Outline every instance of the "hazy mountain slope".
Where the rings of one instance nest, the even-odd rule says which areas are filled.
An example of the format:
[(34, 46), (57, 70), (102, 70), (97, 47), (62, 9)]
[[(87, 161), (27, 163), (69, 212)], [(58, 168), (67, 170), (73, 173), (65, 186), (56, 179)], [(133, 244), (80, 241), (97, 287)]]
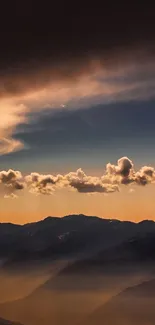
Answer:
[(0, 318), (0, 325), (22, 325), (19, 323), (14, 322), (1, 318)]
[[(154, 272), (155, 250), (155, 224), (151, 221), (144, 221), (138, 224), (130, 222), (123, 222), (116, 220), (106, 220), (94, 217), (81, 216), (70, 216), (62, 218), (48, 218), (40, 222), (26, 225), (18, 228), (18, 234), (15, 240), (15, 245), (12, 245), (12, 255), (10, 255), (10, 263), (14, 262), (16, 266), (20, 265), (21, 261), (32, 262), (36, 258), (40, 259), (41, 263), (44, 264), (47, 257), (54, 259), (73, 256), (73, 259), (64, 268), (52, 277), (28, 296), (22, 299), (4, 304), (0, 304), (0, 316), (29, 325), (38, 325), (49, 324), (58, 325), (63, 323), (65, 325), (73, 325), (81, 321), (95, 309), (102, 305), (109, 299), (130, 285), (134, 285), (144, 280)], [(108, 318), (108, 310), (106, 314)]]
[(68, 325), (75, 324), (83, 319), (96, 308), (105, 302), (111, 297), (130, 285), (134, 285), (144, 280), (149, 276), (151, 277), (154, 271), (154, 259), (155, 237), (153, 233), (152, 235), (140, 236), (135, 239), (126, 241), (114, 247), (110, 247), (89, 259), (79, 261), (67, 266), (56, 275), (41, 286), (26, 298), (10, 303), (0, 304), (0, 313), (4, 318), (8, 314), (10, 319), (17, 320), (26, 324), (44, 324), (50, 322), (54, 325), (57, 325), (62, 323)]
[[(26, 298), (16, 301), (4, 304), (0, 304), (0, 314), (4, 317), (8, 317), (13, 320), (17, 320), (25, 324), (36, 325), (50, 324), (57, 325), (63, 324), (66, 325), (73, 325), (81, 322), (87, 318), (89, 314), (93, 313), (93, 311), (103, 304), (114, 295), (118, 293), (129, 285), (133, 285), (139, 281), (140, 277), (123, 277), (103, 278), (95, 276), (95, 278), (91, 277), (88, 279), (86, 285), (83, 285), (83, 290), (79, 280), (75, 279), (77, 282), (77, 287), (79, 284), (79, 290), (70, 290), (71, 285), (69, 283), (72, 279), (64, 279), (68, 284), (68, 290), (63, 288), (62, 281), (57, 290), (56, 287), (53, 289), (42, 286)], [(86, 280), (86, 276), (83, 280), (83, 284)], [(101, 283), (101, 289), (99, 286)]]
[(115, 324), (116, 325), (154, 325), (155, 323), (155, 279), (147, 281), (127, 289), (118, 295), (109, 300), (108, 302), (99, 308), (86, 319), (85, 320), (85, 325), (101, 325), (106, 324), (111, 325)]

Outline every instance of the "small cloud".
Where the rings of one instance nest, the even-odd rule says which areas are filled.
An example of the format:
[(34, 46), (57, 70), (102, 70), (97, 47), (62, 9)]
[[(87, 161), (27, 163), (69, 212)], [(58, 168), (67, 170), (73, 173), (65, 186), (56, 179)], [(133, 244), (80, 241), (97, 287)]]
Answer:
[(18, 140), (11, 138), (1, 138), (0, 141), (0, 155), (4, 155), (12, 152), (18, 151), (24, 148), (24, 144), (19, 140)]
[(135, 192), (135, 189), (131, 188), (130, 187), (129, 192), (131, 194)]
[(10, 169), (7, 171), (0, 171), (0, 184), (4, 191), (6, 197), (4, 198), (7, 198), (11, 196), (15, 196), (14, 192), (16, 192), (24, 189), (26, 184), (25, 183), (23, 179), (23, 177), (20, 171), (17, 171)]
[(17, 199), (19, 197), (13, 193), (9, 194), (11, 195), (4, 195), (4, 199)]

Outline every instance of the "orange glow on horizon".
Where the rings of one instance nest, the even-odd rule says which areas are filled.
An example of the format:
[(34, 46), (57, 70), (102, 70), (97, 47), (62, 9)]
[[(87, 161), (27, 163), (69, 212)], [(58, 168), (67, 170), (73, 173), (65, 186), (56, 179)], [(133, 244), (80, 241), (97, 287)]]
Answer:
[(55, 216), (60, 217), (71, 214), (84, 214), (90, 216), (97, 216), (103, 218), (115, 218), (121, 220), (128, 220), (138, 222), (144, 219), (150, 219), (155, 220), (155, 212), (154, 191), (153, 186), (143, 187), (136, 187), (134, 192), (129, 193), (129, 189), (125, 188), (121, 193), (113, 193), (108, 195), (98, 194), (89, 195), (75, 192), (63, 191), (50, 196), (39, 195), (41, 196), (32, 196), (29, 194), (23, 196), (16, 199), (0, 199), (1, 208), (0, 219), (1, 222), (9, 222), (21, 224), (41, 220), (48, 216)]

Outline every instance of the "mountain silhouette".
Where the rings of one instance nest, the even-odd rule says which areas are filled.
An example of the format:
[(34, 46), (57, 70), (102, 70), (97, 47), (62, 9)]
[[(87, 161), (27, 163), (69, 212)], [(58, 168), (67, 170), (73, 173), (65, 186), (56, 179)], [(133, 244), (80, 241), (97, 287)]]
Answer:
[[(113, 325), (116, 317), (119, 321), (114, 325), (130, 325), (132, 320), (133, 324), (139, 325), (141, 319), (139, 315), (135, 316), (134, 306), (137, 306), (137, 314), (140, 313), (139, 301), (143, 307), (145, 314), (143, 318), (145, 322), (149, 309), (151, 322), (154, 318), (153, 309), (150, 309), (154, 300), (153, 292), (155, 287), (154, 282), (148, 283), (148, 293), (145, 285), (143, 282), (141, 289), (141, 295), (137, 296), (136, 292), (140, 289), (136, 285), (141, 279), (141, 282), (154, 276), (155, 266), (155, 224), (153, 221), (145, 220), (139, 223), (109, 219), (103, 219), (95, 217), (88, 217), (84, 215), (72, 215), (60, 218), (50, 217), (38, 222), (27, 224), (22, 226), (7, 224), (0, 224), (0, 240), (1, 244), (0, 251), (1, 255), (7, 259), (2, 269), (11, 269), (13, 265), (18, 269), (23, 262), (30, 267), (31, 263), (37, 258), (43, 266), (47, 259), (54, 261), (68, 261), (59, 269), (44, 283), (27, 296), (17, 300), (0, 304), (0, 316), (11, 319), (24, 324), (33, 325), (51, 324), (56, 325), (62, 324), (66, 325), (89, 324), (96, 325), (105, 324)], [(141, 296), (148, 297), (147, 309), (144, 308), (144, 301)], [(127, 321), (127, 316), (133, 310), (134, 316)], [(141, 322), (141, 325), (146, 325), (154, 323)], [(133, 294), (133, 298), (129, 299), (129, 291)], [(127, 302), (127, 305), (122, 305), (122, 300)], [(131, 285), (131, 290), (124, 290)], [(122, 310), (127, 310), (125, 315)], [(122, 323), (125, 319), (126, 323)]]
[(29, 261), (33, 261), (38, 259), (43, 260), (48, 258), (51, 259), (58, 259), (63, 257), (72, 258), (76, 256), (76, 259), (90, 254), (91, 255), (102, 249), (117, 245), (127, 239), (135, 237), (139, 234), (154, 233), (155, 231), (155, 223), (152, 221), (144, 221), (137, 224), (132, 222), (98, 218), (94, 216), (90, 217), (83, 215), (71, 215), (60, 218), (56, 217), (48, 217), (38, 222), (21, 225), (1, 223), (0, 226), (0, 258), (5, 260), (4, 267), (8, 267)]
[[(68, 256), (72, 253), (73, 259), (69, 259), (67, 265), (65, 266), (52, 277), (26, 297), (16, 301), (0, 304), (0, 315), (22, 323), (41, 325), (51, 323), (55, 325), (63, 324), (68, 325), (80, 323), (83, 319), (87, 319), (88, 314), (93, 312), (94, 306), (98, 307), (100, 304), (99, 294), (110, 296), (115, 295), (130, 285), (130, 283), (137, 284), (140, 278), (152, 277), (155, 269), (155, 232), (154, 222), (150, 221), (144, 221), (137, 224), (130, 222), (123, 222), (116, 220), (109, 220), (79, 215), (81, 216), (69, 216), (62, 218), (47, 218), (39, 223), (35, 223), (22, 226), (27, 237), (27, 231), (31, 234), (32, 241), (28, 244), (28, 248), (34, 250), (31, 256), (32, 260), (34, 255), (36, 245), (39, 241), (38, 250), (38, 255), (43, 264), (47, 256), (56, 257), (56, 251), (59, 257)], [(92, 314), (92, 320), (96, 324), (96, 314)], [(105, 315), (108, 315), (107, 307), (103, 306)], [(89, 298), (94, 296), (96, 301), (92, 303)], [(78, 251), (81, 251), (81, 255), (76, 259)], [(21, 247), (20, 254), (25, 251)], [(23, 255), (27, 259), (31, 257)], [(105, 324), (112, 324), (110, 321)], [(46, 245), (50, 242), (51, 246)], [(124, 297), (125, 291), (122, 292)], [(100, 308), (98, 314), (100, 316)]]

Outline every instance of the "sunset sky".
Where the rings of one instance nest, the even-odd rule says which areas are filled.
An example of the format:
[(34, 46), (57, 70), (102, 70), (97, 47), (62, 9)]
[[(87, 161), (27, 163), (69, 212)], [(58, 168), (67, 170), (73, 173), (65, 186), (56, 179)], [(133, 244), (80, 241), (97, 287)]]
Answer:
[(124, 9), (118, 6), (106, 8), (104, 13), (93, 9), (80, 11), (78, 7), (71, 18), (66, 7), (61, 10), (55, 5), (52, 13), (42, 6), (35, 7), (31, 3), (23, 2), (23, 8), (18, 4), (7, 13), (7, 18), (12, 26), (3, 24), (7, 8), (2, 9), (0, 27), (1, 50), (0, 57), (0, 216), (0, 221), (22, 223), (39, 220), (47, 216), (60, 216), (78, 213), (103, 217), (138, 221), (144, 219), (155, 219), (155, 86), (154, 31), (154, 19), (151, 8), (146, 9), (137, 7)]

